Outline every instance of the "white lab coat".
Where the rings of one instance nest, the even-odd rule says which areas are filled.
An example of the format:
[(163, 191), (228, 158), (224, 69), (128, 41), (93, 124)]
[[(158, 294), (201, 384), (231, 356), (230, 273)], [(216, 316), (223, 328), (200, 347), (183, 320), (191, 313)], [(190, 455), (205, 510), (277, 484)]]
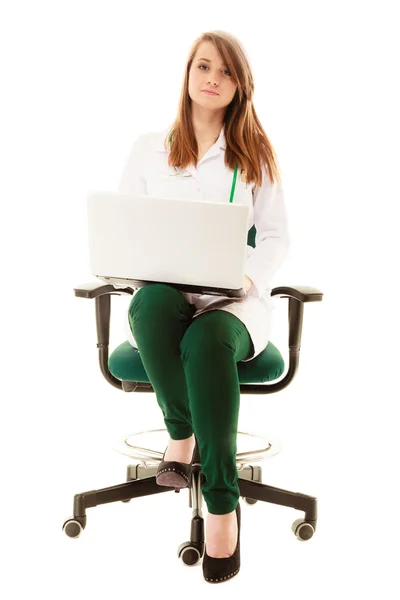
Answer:
[[(255, 224), (256, 230), (256, 248), (248, 247), (245, 273), (254, 283), (244, 298), (234, 299), (223, 296), (194, 294), (181, 292), (188, 301), (197, 307), (193, 319), (210, 309), (217, 309), (232, 313), (244, 323), (251, 337), (254, 347), (254, 354), (243, 361), (249, 361), (263, 351), (267, 345), (270, 338), (274, 301), (270, 294), (273, 277), (286, 258), (290, 240), (282, 184), (271, 184), (263, 167), (263, 183), (261, 187), (243, 182), (238, 171), (233, 202), (250, 206), (249, 229)], [(203, 157), (196, 168), (192, 165), (183, 170), (180, 175), (170, 176), (175, 174), (174, 169), (167, 164), (168, 152), (163, 145), (169, 129), (158, 132), (151, 132), (139, 136), (134, 143), (123, 171), (117, 192), (128, 194), (133, 193), (145, 194), (156, 197), (167, 197), (179, 199), (195, 199), (220, 202), (224, 200), (229, 203), (233, 172), (224, 165), (224, 158), (226, 145), (223, 125), (218, 139)], [(126, 331), (130, 343), (137, 348), (137, 344), (131, 332), (127, 313), (126, 320)]]

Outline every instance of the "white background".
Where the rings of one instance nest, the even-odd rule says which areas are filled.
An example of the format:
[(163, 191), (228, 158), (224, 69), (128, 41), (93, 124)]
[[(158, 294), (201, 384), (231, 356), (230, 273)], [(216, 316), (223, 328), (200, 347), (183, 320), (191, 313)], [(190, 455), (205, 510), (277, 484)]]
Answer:
[[(258, 589), (275, 598), (399, 598), (399, 584), (394, 574), (397, 546), (398, 400), (398, 242), (399, 164), (398, 21), (395, 16), (396, 2), (316, 1), (181, 2), (73, 1), (3, 3), (0, 14), (0, 49), (2, 58), (1, 135), (2, 436), (2, 512), (3, 586), (7, 599), (36, 595), (45, 598), (134, 598), (149, 593), (171, 598), (179, 593), (196, 597), (217, 593), (222, 598)], [(98, 370), (94, 302), (74, 297), (73, 288), (94, 278), (89, 271), (86, 224), (86, 194), (89, 189), (115, 190), (132, 143), (140, 133), (162, 130), (175, 118), (187, 55), (193, 40), (205, 30), (222, 29), (238, 37), (248, 53), (255, 76), (255, 109), (280, 158), (292, 236), (291, 253), (276, 277), (275, 285), (303, 284), (318, 287), (324, 294), (323, 302), (305, 305), (300, 368), (293, 383), (278, 395), (242, 396), (238, 430), (279, 439), (284, 452), (263, 463), (263, 483), (316, 496), (319, 502), (318, 530), (311, 541), (301, 544), (291, 532), (291, 523), (303, 513), (259, 502), (253, 507), (242, 501), (241, 574), (216, 590), (203, 581), (201, 566), (189, 569), (175, 557), (179, 544), (188, 539), (191, 515), (185, 491), (87, 509), (87, 527), (78, 539), (69, 539), (60, 528), (71, 515), (74, 494), (125, 482), (127, 459), (111, 448), (124, 433), (163, 428), (163, 419), (154, 394), (124, 394), (109, 385)], [(126, 339), (123, 324), (130, 298), (112, 296), (111, 350)], [(280, 301), (272, 340), (287, 358), (287, 300)]]

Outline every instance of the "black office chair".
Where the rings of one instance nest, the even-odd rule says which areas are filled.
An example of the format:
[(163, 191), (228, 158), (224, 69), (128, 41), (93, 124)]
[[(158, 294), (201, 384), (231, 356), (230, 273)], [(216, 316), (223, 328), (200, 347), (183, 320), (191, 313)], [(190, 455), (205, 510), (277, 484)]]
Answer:
[[(273, 288), (271, 296), (288, 299), (289, 343), (289, 363), (286, 375), (279, 382), (266, 384), (280, 378), (286, 368), (281, 354), (271, 341), (262, 353), (249, 362), (237, 362), (241, 394), (267, 394), (277, 392), (287, 387), (294, 377), (298, 369), (301, 343), (304, 303), (322, 301), (323, 293), (316, 288), (298, 285)], [(118, 288), (100, 281), (79, 285), (74, 291), (77, 297), (95, 299), (96, 317), (100, 368), (107, 381), (115, 387), (126, 392), (155, 392), (143, 367), (139, 351), (126, 341), (119, 345), (109, 357), (110, 295), (134, 294), (131, 288)], [(118, 501), (127, 502), (133, 498), (174, 491), (173, 487), (158, 486), (155, 475), (164, 453), (130, 445), (130, 455), (141, 460), (142, 464), (128, 465), (126, 482), (115, 486), (76, 494), (73, 503), (73, 517), (63, 523), (63, 531), (70, 537), (78, 537), (86, 525), (86, 508)], [(292, 529), (297, 538), (302, 541), (310, 539), (316, 530), (317, 516), (317, 501), (315, 497), (285, 490), (262, 484), (261, 467), (248, 464), (249, 460), (260, 460), (274, 449), (269, 443), (265, 449), (237, 454), (238, 480), (241, 495), (248, 504), (254, 504), (259, 500), (304, 511), (304, 517), (294, 521)], [(201, 511), (203, 498), (201, 488), (205, 480), (202, 471), (197, 439), (193, 474), (189, 489), (189, 506), (193, 509), (190, 536), (190, 541), (182, 543), (178, 549), (178, 555), (186, 565), (196, 565), (204, 555), (204, 521)], [(248, 236), (248, 244), (254, 248), (256, 231), (253, 225)], [(155, 462), (155, 466), (149, 466), (147, 462)], [(132, 453), (132, 447), (137, 454)]]

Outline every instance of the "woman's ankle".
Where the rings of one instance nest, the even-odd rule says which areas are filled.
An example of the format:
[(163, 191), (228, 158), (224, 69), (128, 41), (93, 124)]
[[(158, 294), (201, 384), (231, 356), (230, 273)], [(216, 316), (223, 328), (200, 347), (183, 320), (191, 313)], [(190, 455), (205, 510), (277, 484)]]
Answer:
[(170, 438), (167, 451), (165, 455), (165, 461), (176, 461), (185, 463), (189, 465), (192, 459), (195, 443), (194, 434), (190, 437), (183, 440), (174, 440)]
[(169, 435), (169, 440), (172, 444), (174, 443), (178, 443), (185, 442), (189, 443), (193, 441), (193, 442), (195, 441), (194, 437), (194, 433), (189, 437), (187, 437), (183, 439), (176, 440), (172, 439)]

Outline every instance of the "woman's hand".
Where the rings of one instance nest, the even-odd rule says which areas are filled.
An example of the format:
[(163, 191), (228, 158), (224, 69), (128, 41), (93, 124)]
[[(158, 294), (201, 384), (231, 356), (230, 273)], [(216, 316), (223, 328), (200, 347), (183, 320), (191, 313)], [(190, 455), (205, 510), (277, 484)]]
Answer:
[(251, 287), (252, 287), (253, 283), (253, 282), (246, 274), (244, 277), (243, 287), (246, 292), (246, 294)]

